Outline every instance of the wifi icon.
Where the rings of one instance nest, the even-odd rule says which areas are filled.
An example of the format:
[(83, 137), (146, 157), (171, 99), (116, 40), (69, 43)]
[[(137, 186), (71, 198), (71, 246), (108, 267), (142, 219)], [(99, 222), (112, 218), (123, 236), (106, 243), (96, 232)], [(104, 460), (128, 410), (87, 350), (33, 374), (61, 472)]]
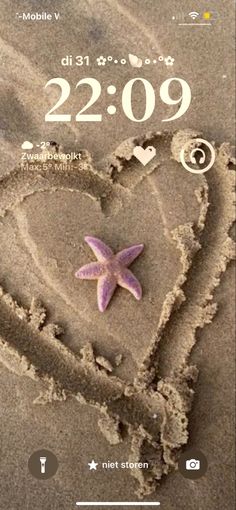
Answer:
[(195, 12), (190, 12), (189, 15), (194, 21), (199, 15), (199, 13), (194, 11)]

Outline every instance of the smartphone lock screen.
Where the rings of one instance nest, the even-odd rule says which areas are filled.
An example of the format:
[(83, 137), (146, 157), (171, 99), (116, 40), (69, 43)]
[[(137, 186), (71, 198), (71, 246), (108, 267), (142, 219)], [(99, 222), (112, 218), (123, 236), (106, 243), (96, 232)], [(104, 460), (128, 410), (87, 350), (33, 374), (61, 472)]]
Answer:
[(0, 510), (46, 510), (156, 508), (163, 510), (233, 510), (235, 506), (234, 433), (235, 345), (235, 234), (235, 6), (233, 1), (145, 0), (0, 0)]

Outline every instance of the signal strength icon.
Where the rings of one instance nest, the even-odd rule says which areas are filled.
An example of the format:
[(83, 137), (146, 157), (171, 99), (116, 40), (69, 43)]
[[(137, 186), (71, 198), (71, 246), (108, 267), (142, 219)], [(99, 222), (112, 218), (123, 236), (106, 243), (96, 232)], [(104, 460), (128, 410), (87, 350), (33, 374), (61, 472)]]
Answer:
[(195, 12), (191, 12), (188, 14), (194, 21), (199, 15), (199, 13), (194, 11)]

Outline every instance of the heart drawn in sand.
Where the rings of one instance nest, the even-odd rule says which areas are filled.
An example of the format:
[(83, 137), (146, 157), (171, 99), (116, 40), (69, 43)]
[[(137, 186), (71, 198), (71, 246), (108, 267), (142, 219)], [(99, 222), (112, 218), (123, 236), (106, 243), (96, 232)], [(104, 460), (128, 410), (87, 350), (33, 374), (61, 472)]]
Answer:
[[(203, 258), (190, 268), (193, 257), (200, 248), (199, 238), (205, 225), (208, 205), (206, 177), (180, 171), (178, 140), (196, 135), (189, 131), (174, 135), (156, 133), (140, 139), (126, 141), (107, 161), (107, 169), (110, 176), (97, 172), (88, 156), (66, 167), (54, 164), (35, 164), (15, 170), (0, 182), (0, 216), (12, 209), (17, 224), (19, 239), (14, 235), (7, 243), (7, 228), (11, 232), (12, 216), (4, 218), (4, 229), (1, 234), (6, 236), (4, 271), (9, 273), (19, 295), (21, 287), (28, 291), (25, 282), (43, 284), (45, 299), (57, 312), (61, 322), (67, 325), (69, 333), (69, 348), (56, 339), (57, 328), (52, 324), (45, 324), (45, 309), (33, 305), (29, 311), (20, 307), (0, 289), (0, 358), (9, 368), (22, 374), (54, 384), (46, 400), (56, 398), (63, 400), (68, 393), (83, 403), (99, 406), (106, 415), (100, 428), (114, 445), (121, 440), (119, 422), (129, 425), (132, 438), (132, 455), (139, 460), (147, 442), (153, 449), (158, 459), (147, 479), (139, 471), (140, 495), (152, 491), (156, 481), (173, 466), (178, 448), (187, 442), (187, 413), (191, 406), (192, 392), (188, 384), (194, 377), (194, 371), (188, 364), (188, 358), (195, 341), (196, 328), (210, 322), (217, 308), (209, 301), (219, 276), (232, 256), (232, 247), (227, 233), (235, 213), (228, 204), (224, 207), (226, 188), (232, 190), (232, 183), (229, 173), (225, 173), (227, 154), (223, 147), (219, 164), (215, 169), (221, 203), (220, 214), (208, 228), (212, 233), (209, 243), (205, 245)], [(135, 274), (143, 286), (143, 299), (137, 303), (128, 293), (115, 292), (112, 306), (102, 315), (97, 309), (95, 288), (88, 282), (80, 282), (74, 278), (75, 270), (89, 261), (91, 254), (84, 245), (84, 235), (102, 238), (115, 252), (127, 245), (141, 242), (146, 246), (143, 256), (135, 262)], [(181, 290), (192, 268), (192, 278), (198, 281), (199, 293), (189, 288)], [(145, 165), (152, 160), (157, 151), (160, 160), (151, 164), (147, 172), (134, 162), (132, 154)], [(12, 251), (19, 260), (25, 259), (24, 271), (19, 271), (19, 265), (12, 263)], [(114, 361), (117, 354), (121, 355), (122, 363), (113, 376)], [(138, 145), (138, 158), (136, 142), (153, 144), (145, 149)], [(207, 274), (201, 275), (204, 261), (207, 260)], [(86, 342), (90, 342), (88, 350), (84, 349)], [(220, 261), (214, 257), (219, 252)]]
[(146, 147), (146, 149), (145, 149), (141, 146), (135, 146), (133, 150), (133, 154), (139, 162), (141, 162), (143, 166), (146, 166), (156, 155), (156, 151), (155, 147), (151, 146)]
[[(56, 192), (35, 193), (14, 210), (21, 237), (37, 271), (53, 294), (55, 304), (63, 299), (65, 306), (60, 319), (69, 324), (76, 320), (78, 328), (74, 343), (75, 349), (83, 346), (85, 339), (94, 343), (94, 338), (101, 354), (108, 353), (113, 358), (118, 350), (124, 357), (123, 367), (131, 379), (135, 376), (136, 368), (144, 359), (156, 332), (163, 305), (167, 295), (173, 288), (183, 270), (180, 259), (181, 253), (173, 239), (171, 232), (187, 222), (197, 223), (199, 214), (199, 205), (195, 197), (195, 191), (202, 179), (194, 179), (185, 172), (180, 173), (178, 162), (170, 160), (170, 144), (172, 137), (160, 135), (151, 139), (155, 146), (152, 151), (161, 153), (165, 163), (162, 168), (156, 166), (156, 162), (150, 163), (148, 173), (132, 160), (132, 164), (126, 163), (125, 170), (116, 175), (113, 162), (113, 170), (114, 180), (96, 173), (92, 164), (86, 160), (66, 172), (53, 167), (45, 174), (52, 188), (56, 188)], [(130, 266), (143, 289), (143, 299), (138, 302), (120, 288), (114, 295), (111, 305), (102, 316), (97, 308), (96, 282), (82, 281), (75, 279), (74, 274), (77, 268), (94, 261), (94, 256), (84, 242), (85, 235), (101, 238), (115, 253), (130, 245), (140, 243), (145, 244), (145, 252)], [(168, 187), (166, 183), (166, 168), (168, 168)], [(186, 200), (188, 195), (192, 195), (192, 201)], [(168, 143), (169, 149), (165, 148)]]

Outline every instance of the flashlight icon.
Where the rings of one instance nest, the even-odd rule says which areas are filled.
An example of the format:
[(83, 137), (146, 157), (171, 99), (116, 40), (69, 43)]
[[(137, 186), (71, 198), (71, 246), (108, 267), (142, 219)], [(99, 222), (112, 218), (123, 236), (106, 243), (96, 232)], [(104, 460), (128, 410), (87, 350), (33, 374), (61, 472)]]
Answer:
[(40, 457), (40, 470), (41, 474), (45, 474), (46, 468), (46, 462), (47, 458), (45, 457)]

